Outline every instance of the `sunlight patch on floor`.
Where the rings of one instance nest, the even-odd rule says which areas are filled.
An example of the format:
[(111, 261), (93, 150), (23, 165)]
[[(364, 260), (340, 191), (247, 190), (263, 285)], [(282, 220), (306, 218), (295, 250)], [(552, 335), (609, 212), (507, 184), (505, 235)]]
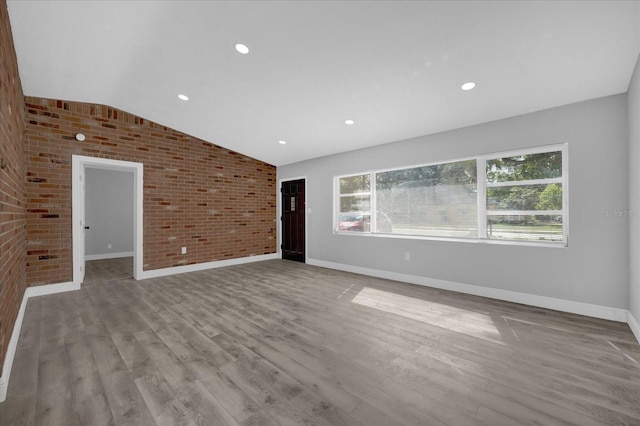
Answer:
[(488, 315), (453, 306), (407, 296), (401, 295), (386, 291), (365, 287), (351, 300), (354, 304), (365, 306), (411, 319), (466, 334), (493, 340), (502, 340), (500, 331), (497, 327), (492, 317)]

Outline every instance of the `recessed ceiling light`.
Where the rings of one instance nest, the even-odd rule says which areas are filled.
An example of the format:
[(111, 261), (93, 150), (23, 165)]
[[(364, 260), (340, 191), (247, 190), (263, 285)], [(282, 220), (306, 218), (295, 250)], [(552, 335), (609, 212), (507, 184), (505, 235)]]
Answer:
[(280, 139), (279, 144), (284, 145), (288, 142), (285, 142), (287, 141), (281, 140)]
[(249, 48), (245, 45), (241, 43), (237, 43), (235, 46), (235, 48), (239, 53), (244, 54), (248, 54), (249, 52)]
[(348, 125), (353, 125), (355, 123), (354, 120), (348, 119), (346, 121), (345, 119), (345, 124)]
[(183, 94), (179, 94), (178, 97), (180, 99), (184, 101), (188, 101), (189, 99), (189, 97)]
[(461, 89), (467, 91), (472, 89), (477, 85), (473, 82), (466, 82), (468, 83), (464, 83), (461, 87)]

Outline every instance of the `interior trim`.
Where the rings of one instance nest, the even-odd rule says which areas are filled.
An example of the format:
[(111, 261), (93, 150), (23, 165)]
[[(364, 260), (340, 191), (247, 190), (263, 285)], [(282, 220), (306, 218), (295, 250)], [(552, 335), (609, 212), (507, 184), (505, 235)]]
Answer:
[(628, 318), (627, 322), (631, 330), (635, 336), (639, 343), (640, 343), (640, 325), (634, 317), (630, 311), (628, 313)]
[[(505, 290), (448, 281), (419, 276), (386, 271), (308, 258), (307, 264), (333, 269), (403, 282), (452, 291), (500, 300), (571, 313), (620, 322), (627, 323), (630, 316), (629, 310), (566, 300)], [(636, 338), (640, 335), (634, 331)]]
[(222, 267), (249, 263), (280, 258), (277, 253), (251, 256), (233, 259), (223, 260), (173, 267), (143, 271), (141, 275), (138, 279), (146, 279), (184, 273), (193, 272)]

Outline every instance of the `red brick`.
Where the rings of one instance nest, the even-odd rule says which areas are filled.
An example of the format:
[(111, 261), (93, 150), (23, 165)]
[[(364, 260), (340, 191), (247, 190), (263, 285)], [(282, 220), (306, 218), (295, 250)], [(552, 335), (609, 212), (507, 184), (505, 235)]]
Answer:
[(19, 77), (10, 24), (5, 0), (0, 2), (0, 142), (0, 156), (7, 164), (6, 168), (0, 170), (0, 212), (4, 212), (0, 217), (0, 366), (3, 365), (8, 345), (20, 305), (27, 285), (25, 265), (26, 261), (26, 193), (25, 189), (26, 179), (26, 159), (24, 151), (25, 141), (24, 112), (25, 108), (23, 94)]
[[(37, 250), (46, 250), (59, 258), (28, 257), (27, 280), (31, 286), (72, 280), (71, 251), (71, 155), (75, 154), (144, 163), (144, 266), (147, 270), (276, 252), (276, 242), (274, 225), (276, 200), (275, 167), (108, 106), (28, 97), (25, 101), (27, 177), (27, 209), (31, 212), (27, 216), (27, 245), (37, 244)], [(60, 265), (59, 269), (41, 273), (43, 263)], [(74, 136), (82, 130), (87, 140), (79, 143)], [(188, 246), (188, 255), (180, 255), (181, 246)], [(42, 122), (49, 124), (49, 133), (43, 133)]]

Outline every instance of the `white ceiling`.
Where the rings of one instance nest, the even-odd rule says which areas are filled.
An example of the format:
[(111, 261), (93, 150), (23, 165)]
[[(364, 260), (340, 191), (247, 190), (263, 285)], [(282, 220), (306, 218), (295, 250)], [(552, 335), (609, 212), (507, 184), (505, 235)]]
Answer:
[[(278, 166), (311, 158), (476, 124), (588, 99), (625, 92), (640, 51), (640, 2), (636, 1), (494, 1), (406, 1), (281, 1), (227, 2), (215, 1), (8, 1), (8, 5), (24, 95), (107, 104)], [(251, 48), (249, 55), (239, 55), (233, 48), (240, 41)], [(468, 93), (460, 90), (461, 83), (474, 80), (478, 86)], [(188, 103), (177, 99), (179, 92), (189, 95)], [(345, 126), (344, 119), (355, 119), (354, 126)]]

